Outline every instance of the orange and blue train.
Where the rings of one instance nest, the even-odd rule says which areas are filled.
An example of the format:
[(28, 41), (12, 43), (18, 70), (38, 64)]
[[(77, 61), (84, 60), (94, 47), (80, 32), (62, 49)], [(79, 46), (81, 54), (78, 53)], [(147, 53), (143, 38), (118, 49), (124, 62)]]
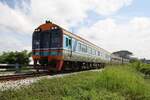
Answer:
[(71, 70), (79, 70), (88, 69), (99, 68), (104, 67), (105, 64), (114, 62), (117, 63), (121, 63), (121, 58), (117, 57), (106, 50), (103, 49), (77, 35), (72, 33), (57, 25), (49, 21), (45, 21), (47, 22), (43, 24), (34, 30), (32, 38), (32, 57), (34, 62), (34, 66), (37, 70), (41, 69), (45, 69), (49, 71), (54, 71)]

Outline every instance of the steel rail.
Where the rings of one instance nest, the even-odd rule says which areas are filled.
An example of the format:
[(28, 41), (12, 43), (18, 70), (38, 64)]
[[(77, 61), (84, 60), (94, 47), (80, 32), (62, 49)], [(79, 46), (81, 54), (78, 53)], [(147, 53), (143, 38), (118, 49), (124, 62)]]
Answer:
[(12, 75), (8, 75), (0, 76), (0, 82), (7, 81), (12, 81), (24, 79), (32, 77), (38, 77), (48, 75), (48, 73), (43, 73), (45, 72), (41, 73), (34, 73), (22, 74)]

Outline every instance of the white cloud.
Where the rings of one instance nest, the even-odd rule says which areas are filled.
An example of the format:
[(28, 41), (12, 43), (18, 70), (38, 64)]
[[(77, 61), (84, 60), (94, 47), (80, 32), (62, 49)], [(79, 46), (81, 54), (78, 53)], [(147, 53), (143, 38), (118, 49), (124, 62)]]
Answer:
[(8, 36), (4, 36), (6, 35), (1, 34), (0, 45), (0, 53), (1, 51), (10, 50), (22, 50), (23, 45), (22, 44), (19, 40), (14, 37), (10, 35)]
[(137, 30), (141, 32), (141, 31), (145, 31), (150, 30), (150, 18), (146, 17), (135, 17), (134, 19), (130, 21), (131, 25), (133, 26), (135, 30)]
[(101, 15), (108, 15), (113, 14), (122, 8), (122, 7), (131, 5), (131, 4), (133, 0), (87, 0), (88, 2), (89, 5), (90, 3), (90, 8), (94, 9), (93, 10)]
[(27, 42), (18, 38), (19, 37), (23, 37), (27, 35), (27, 36), (31, 36), (32, 32), (33, 28), (34, 30), (32, 22), (29, 17), (24, 14), (26, 13), (21, 12), (21, 10), (20, 9), (16, 7), (15, 9), (10, 8), (8, 5), (4, 4), (3, 5), (0, 1), (0, 30), (1, 31), (0, 34), (0, 51), (11, 50), (22, 50), (27, 48), (23, 48), (28, 45), (27, 43), (23, 43), (23, 42)]
[(30, 5), (23, 0), (22, 3), (22, 4), (16, 2), (15, 8), (13, 9), (11, 8), (7, 5), (0, 2), (0, 23), (2, 27), (0, 28), (6, 27), (11, 31), (22, 33), (28, 33), (32, 32), (36, 25), (40, 24), (47, 19), (49, 19), (57, 23), (66, 28), (77, 25), (77, 23), (81, 22), (88, 16), (87, 11), (91, 10), (96, 12), (100, 14), (101, 15), (108, 15), (116, 12), (121, 9), (121, 8), (130, 4), (131, 4), (132, 0), (81, 0), (56, 0), (43, 0), (45, 1), (37, 0), (31, 0), (31, 1)]
[(88, 16), (87, 11), (94, 11), (98, 13), (98, 14), (103, 16), (108, 15), (110, 15), (116, 12), (122, 8), (122, 7), (127, 6), (131, 4), (132, 0), (60, 0), (44, 0), (44, 2), (40, 0), (31, 0), (31, 17), (36, 21), (41, 21), (41, 22), (46, 19), (50, 19), (55, 22), (58, 23), (63, 26), (67, 28), (77, 25), (80, 21), (81, 22)]
[(117, 20), (115, 19), (108, 18), (104, 20), (100, 21), (99, 21), (96, 23), (91, 27), (84, 27), (79, 30), (79, 35), (81, 35), (89, 40), (93, 41), (94, 43), (98, 44), (102, 47), (110, 51), (115, 51), (124, 49), (128, 50), (132, 52), (137, 56), (141, 57), (145, 57), (150, 58), (150, 48), (148, 44), (149, 42), (150, 44), (150, 35), (148, 35), (150, 32), (149, 26), (150, 24), (150, 18), (144, 17), (136, 17), (132, 19), (125, 23), (117, 22)]
[[(121, 8), (130, 4), (132, 0), (83, 0), (35, 0), (31, 0), (30, 4), (25, 1), (27, 0), (22, 0), (22, 2), (20, 2), (16, 0), (16, 3), (14, 9), (10, 7), (5, 3), (0, 3), (0, 32), (1, 30), (0, 36), (3, 32), (3, 37), (0, 37), (0, 44), (2, 44), (0, 47), (1, 50), (18, 50), (18, 48), (29, 48), (32, 46), (27, 44), (23, 40), (19, 40), (16, 36), (29, 36), (31, 39), (31, 35), (34, 29), (35, 28), (42, 23), (47, 19), (49, 19), (58, 24), (68, 29), (70, 27), (78, 25), (78, 23), (84, 21), (84, 19), (88, 16), (87, 11), (91, 10), (96, 12), (101, 15), (108, 15), (116, 12)], [(14, 36), (11, 36), (13, 32)]]
[[(68, 29), (71, 27), (76, 26), (81, 22), (85, 21), (85, 20), (88, 16), (87, 12), (89, 11), (93, 11), (97, 13), (102, 16), (108, 17), (107, 19), (101, 20), (96, 23), (91, 27), (85, 27), (81, 29), (79, 33), (83, 36), (99, 45), (108, 50), (113, 51), (119, 50), (122, 49), (127, 49), (133, 51), (136, 55), (141, 56), (149, 57), (150, 58), (148, 55), (150, 55), (148, 51), (150, 50), (148, 44), (150, 41), (150, 36), (148, 35), (150, 32), (150, 18), (142, 17), (136, 17), (132, 19), (125, 23), (120, 22), (119, 23), (117, 19), (108, 18), (113, 14), (114, 14), (122, 8), (131, 5), (133, 0), (42, 0), (31, 0), (30, 5), (23, 0), (23, 4), (17, 3), (14, 9), (11, 8), (7, 5), (0, 2), (0, 29), (1, 33), (5, 33), (5, 35), (1, 36), (0, 39), (0, 51), (8, 49), (10, 50), (27, 49), (31, 49), (31, 45), (28, 44), (30, 43), (25, 43), (25, 41), (17, 38), (16, 36), (27, 36), (30, 38), (33, 31), (37, 26), (43, 23), (47, 19), (49, 19), (54, 22)], [(16, 33), (16, 35), (12, 36), (12, 33)]]
[(54, 0), (56, 1), (50, 0), (46, 0), (43, 2), (40, 1), (42, 0), (31, 0), (31, 17), (34, 18), (35, 21), (41, 21), (41, 22), (45, 20), (45, 19), (49, 19), (55, 22), (60, 24), (65, 27), (68, 28), (73, 25), (74, 25), (79, 22), (83, 20), (87, 15), (86, 16), (86, 11), (88, 10), (83, 3), (78, 0)]
[(33, 28), (33, 26), (31, 25), (33, 25), (28, 17), (23, 13), (17, 9), (12, 9), (9, 7), (8, 6), (8, 5), (0, 3), (0, 13), (1, 11), (0, 16), (0, 23), (1, 27), (0, 28), (1, 32), (12, 32), (25, 34), (29, 34)]

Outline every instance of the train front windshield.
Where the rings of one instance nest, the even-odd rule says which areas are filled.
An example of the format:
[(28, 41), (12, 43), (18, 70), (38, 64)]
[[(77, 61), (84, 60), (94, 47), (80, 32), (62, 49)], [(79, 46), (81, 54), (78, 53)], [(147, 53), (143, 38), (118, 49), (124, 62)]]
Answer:
[(33, 35), (32, 45), (32, 49), (55, 49), (63, 47), (62, 46), (62, 38), (61, 40), (62, 36), (62, 32), (58, 29), (57, 30), (53, 30), (38, 32), (34, 32)]

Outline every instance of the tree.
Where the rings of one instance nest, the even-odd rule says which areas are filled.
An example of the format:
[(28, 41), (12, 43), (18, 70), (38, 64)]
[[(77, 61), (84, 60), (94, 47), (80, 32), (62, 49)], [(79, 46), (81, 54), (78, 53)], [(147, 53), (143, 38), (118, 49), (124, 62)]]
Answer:
[(13, 51), (9, 52), (3, 52), (0, 56), (0, 63), (13, 64), (14, 64), (18, 63), (22, 65), (26, 65), (29, 64), (30, 60), (29, 59), (31, 56), (31, 52), (29, 52), (26, 50), (19, 52), (18, 51), (12, 52)]

